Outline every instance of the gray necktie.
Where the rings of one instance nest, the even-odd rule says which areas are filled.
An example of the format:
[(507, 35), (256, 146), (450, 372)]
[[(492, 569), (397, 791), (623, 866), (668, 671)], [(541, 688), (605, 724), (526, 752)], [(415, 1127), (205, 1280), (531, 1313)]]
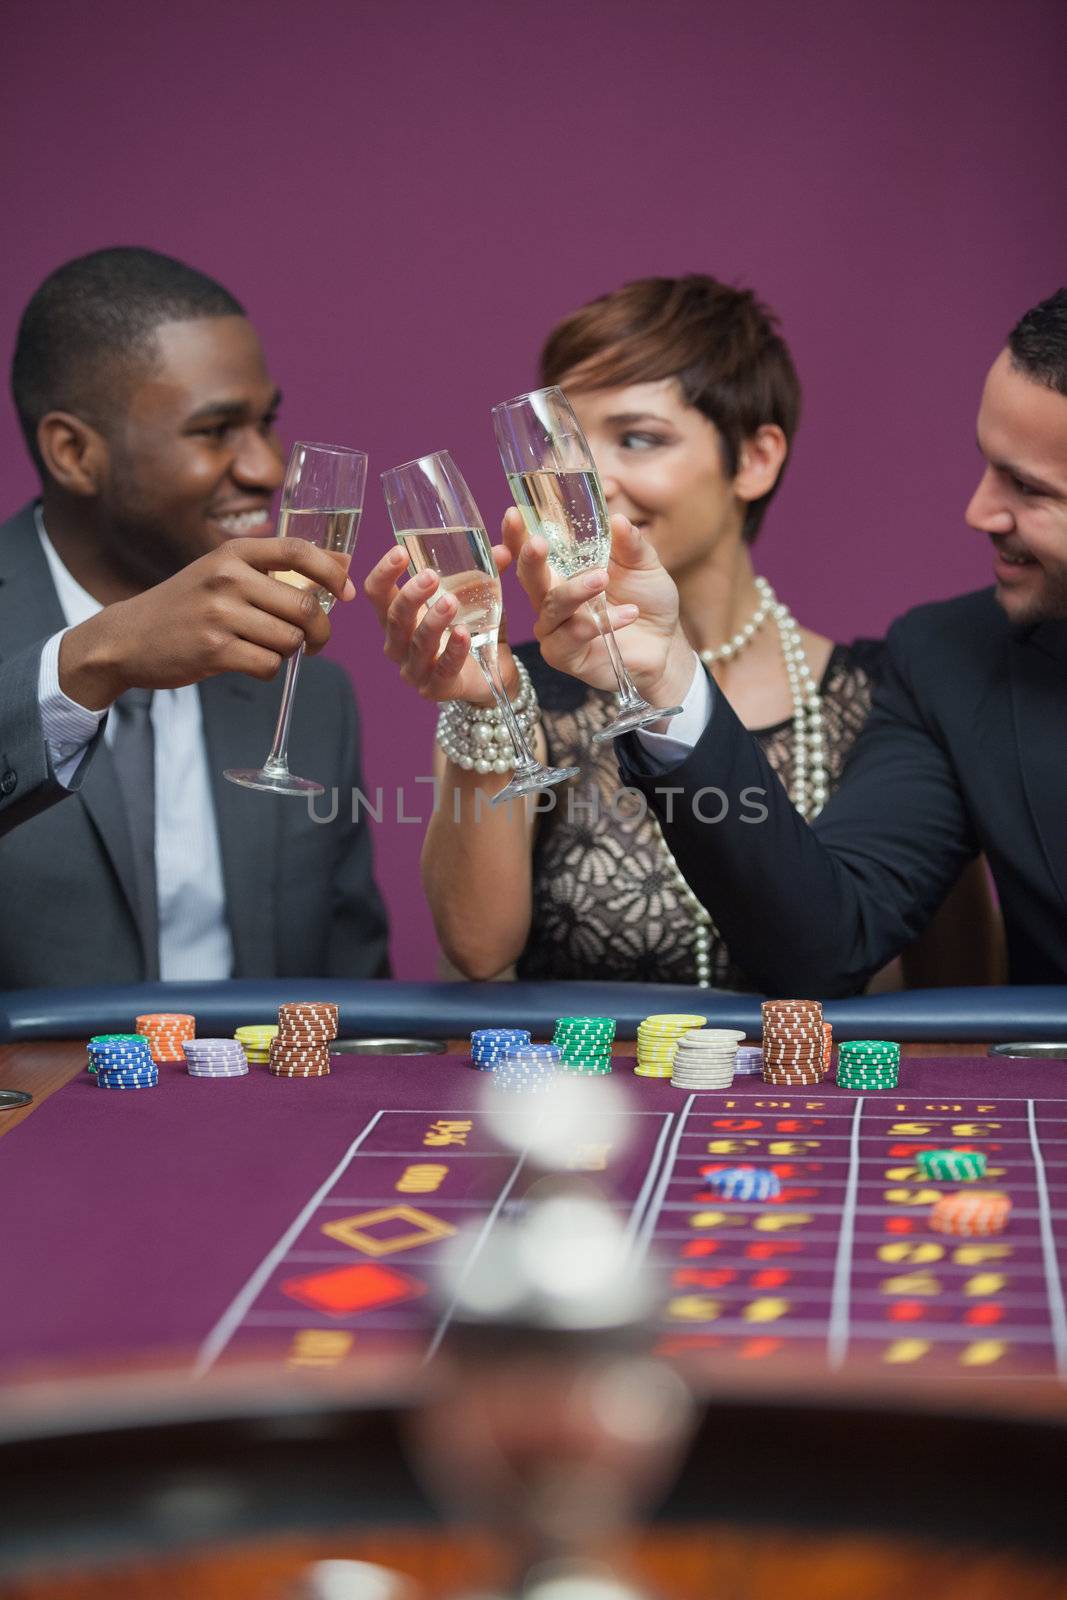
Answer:
[(125, 806), (132, 847), (140, 927), (145, 949), (147, 979), (159, 979), (159, 944), (155, 844), (155, 794), (154, 739), (151, 717), (152, 692), (145, 689), (130, 689), (115, 702), (116, 729), (111, 749)]

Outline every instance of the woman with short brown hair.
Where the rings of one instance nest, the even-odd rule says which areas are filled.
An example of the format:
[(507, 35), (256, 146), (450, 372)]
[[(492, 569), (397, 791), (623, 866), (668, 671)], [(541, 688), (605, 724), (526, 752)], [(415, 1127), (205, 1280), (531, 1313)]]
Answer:
[[(621, 513), (645, 532), (678, 587), (685, 634), (748, 727), (752, 728), (798, 809), (811, 819), (826, 804), (868, 713), (880, 644), (838, 644), (799, 625), (753, 566), (752, 546), (782, 475), (800, 416), (800, 383), (774, 316), (752, 293), (701, 274), (632, 282), (576, 311), (551, 332), (541, 355), (541, 382), (563, 388), (587, 436), (611, 514)], [(642, 798), (621, 791), (614, 748), (591, 740), (614, 716), (615, 697), (547, 668), (536, 645), (500, 649), (501, 670), (536, 733), (536, 753), (554, 766), (580, 766), (580, 778), (540, 799), (551, 810), (483, 805), (508, 779), (484, 759), (485, 717), (472, 721), (464, 700), (486, 706), (486, 689), (458, 627), (446, 652), (436, 658), (436, 637), (447, 625), (447, 604), (428, 620), (414, 609), (420, 590), (403, 600), (394, 586), (404, 564), (394, 553), (381, 561), (366, 586), (387, 631), (386, 651), (425, 696), (453, 702), (443, 708), (436, 755), (442, 797), (428, 828), (423, 855), (423, 879), (443, 951), (464, 976), (485, 979), (512, 967), (524, 978), (589, 978), (746, 987), (706, 912), (689, 890)], [(505, 517), (505, 539), (514, 554), (524, 537), (517, 511)]]

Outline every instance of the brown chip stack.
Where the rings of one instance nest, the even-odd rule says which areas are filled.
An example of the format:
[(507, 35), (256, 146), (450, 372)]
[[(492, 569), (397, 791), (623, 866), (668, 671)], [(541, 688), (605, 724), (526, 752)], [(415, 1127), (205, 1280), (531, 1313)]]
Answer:
[(272, 1075), (290, 1077), (326, 1076), (330, 1073), (329, 1053), (330, 1042), (337, 1037), (338, 1027), (337, 1005), (327, 1002), (290, 1002), (279, 1007), (278, 1032), (270, 1046), (269, 1070)]
[(833, 1039), (832, 1023), (824, 1022), (824, 1040), (822, 1066), (820, 1077), (823, 1081), (830, 1076), (832, 1061)]
[(813, 1086), (821, 1082), (825, 1049), (825, 1034), (821, 1006), (818, 1002), (802, 1000), (765, 1001), (761, 1006), (763, 1027), (763, 1080), (777, 1087)]

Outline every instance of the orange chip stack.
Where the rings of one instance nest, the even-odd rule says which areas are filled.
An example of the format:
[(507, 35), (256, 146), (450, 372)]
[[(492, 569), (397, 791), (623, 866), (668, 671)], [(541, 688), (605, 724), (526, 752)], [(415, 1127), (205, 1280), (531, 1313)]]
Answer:
[(820, 1002), (801, 1000), (764, 1001), (761, 1008), (763, 1029), (763, 1080), (778, 1087), (798, 1087), (818, 1084), (823, 1074), (825, 1035)]
[(832, 1061), (833, 1039), (832, 1024), (824, 1021), (823, 1025), (824, 1031), (824, 1039), (822, 1063), (820, 1078), (824, 1081), (830, 1074)]
[(273, 1076), (298, 1077), (326, 1076), (330, 1073), (329, 1054), (330, 1042), (338, 1036), (338, 1010), (335, 1004), (327, 1002), (290, 1002), (279, 1007), (278, 1033), (269, 1046), (269, 1071)]
[(1004, 1232), (1011, 1210), (1011, 1201), (1007, 1194), (997, 1191), (968, 1189), (943, 1196), (934, 1204), (930, 1217), (930, 1226), (939, 1233), (965, 1237), (985, 1236)]
[(151, 1054), (155, 1063), (174, 1062), (184, 1063), (183, 1043), (194, 1038), (196, 1034), (195, 1018), (191, 1014), (169, 1013), (156, 1013), (137, 1016), (133, 1030), (148, 1039)]

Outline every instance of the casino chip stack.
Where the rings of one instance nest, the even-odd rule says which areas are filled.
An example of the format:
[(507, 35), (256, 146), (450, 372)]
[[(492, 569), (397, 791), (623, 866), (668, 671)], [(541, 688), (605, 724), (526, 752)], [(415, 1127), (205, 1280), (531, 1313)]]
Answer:
[(259, 1064), (266, 1065), (269, 1061), (270, 1046), (279, 1031), (278, 1025), (244, 1025), (236, 1029), (234, 1037), (241, 1045), (248, 1064)]
[(139, 1089), (158, 1086), (158, 1070), (153, 1060), (147, 1038), (141, 1034), (114, 1034), (96, 1036), (88, 1041), (88, 1070), (96, 1076), (97, 1086), (103, 1089)]
[(985, 1177), (987, 1164), (985, 1154), (981, 1152), (949, 1149), (919, 1151), (916, 1158), (919, 1171), (924, 1179), (940, 1181), (971, 1182)]
[(830, 1076), (832, 1062), (833, 1038), (832, 1025), (824, 1020), (824, 1039), (822, 1063), (820, 1076), (823, 1081)]
[(336, 1005), (326, 1002), (293, 1002), (280, 1005), (278, 1031), (269, 1048), (269, 1072), (276, 1077), (320, 1077), (330, 1074), (329, 1043), (338, 1036), (338, 1013)]
[(550, 1088), (560, 1064), (560, 1051), (554, 1044), (517, 1044), (508, 1050), (493, 1069), (491, 1081), (496, 1088), (513, 1092), (544, 1093)]
[(615, 1035), (616, 1025), (614, 1019), (605, 1017), (564, 1017), (557, 1018), (552, 1044), (560, 1051), (560, 1070), (572, 1073), (599, 1075), (611, 1072), (611, 1050)]
[(471, 1065), (478, 1070), (492, 1072), (503, 1061), (509, 1050), (530, 1045), (531, 1037), (529, 1030), (498, 1028), (484, 1028), (471, 1031)]
[(987, 1236), (1004, 1231), (1011, 1211), (1011, 1199), (1002, 1192), (983, 1190), (967, 1190), (943, 1196), (935, 1203), (930, 1216), (930, 1226), (939, 1233), (963, 1237)]
[(198, 1078), (228, 1078), (248, 1075), (249, 1068), (242, 1045), (235, 1038), (211, 1038), (190, 1039), (185, 1042), (184, 1055), (189, 1075)]
[(763, 1051), (760, 1047), (742, 1045), (737, 1049), (735, 1057), (734, 1072), (734, 1077), (762, 1076), (763, 1068)]
[(740, 1031), (705, 1027), (688, 1031), (678, 1039), (673, 1062), (671, 1080), (675, 1087), (692, 1091), (727, 1089), (733, 1082), (738, 1043), (745, 1037)]
[(839, 1045), (836, 1081), (839, 1087), (864, 1092), (897, 1088), (899, 1079), (900, 1045), (889, 1041), (864, 1040), (843, 1042)]
[(177, 1013), (156, 1013), (139, 1016), (135, 1022), (135, 1031), (147, 1038), (153, 1059), (156, 1063), (171, 1062), (183, 1063), (182, 1047), (185, 1041), (195, 1036), (195, 1020), (192, 1015)]
[(821, 1006), (818, 1002), (803, 1000), (764, 1001), (761, 1008), (763, 1029), (763, 1080), (777, 1087), (815, 1086), (821, 1080), (825, 1047), (825, 1035)]
[(687, 1032), (705, 1027), (708, 1018), (695, 1014), (652, 1014), (639, 1024), (637, 1032), (637, 1059), (634, 1071), (639, 1076), (667, 1080), (671, 1079), (678, 1040)]
[(768, 1169), (740, 1167), (725, 1169), (710, 1175), (710, 1185), (721, 1198), (728, 1200), (763, 1201), (777, 1197), (781, 1191), (781, 1184), (777, 1175)]

